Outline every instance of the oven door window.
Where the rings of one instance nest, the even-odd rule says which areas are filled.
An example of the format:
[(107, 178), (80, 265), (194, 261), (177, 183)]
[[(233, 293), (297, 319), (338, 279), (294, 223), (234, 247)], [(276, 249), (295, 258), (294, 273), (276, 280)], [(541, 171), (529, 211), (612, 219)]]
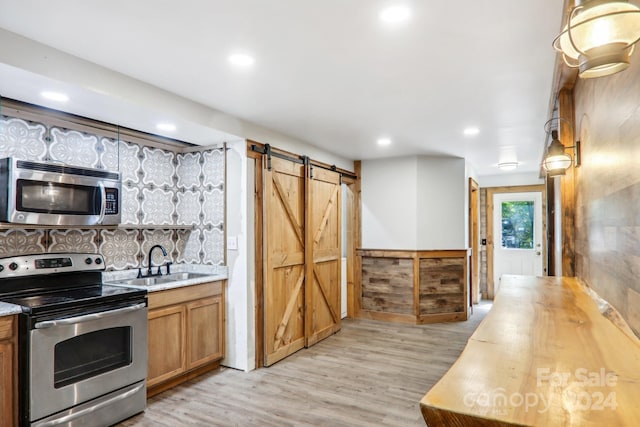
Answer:
[(55, 345), (54, 356), (54, 387), (57, 389), (131, 364), (132, 356), (131, 327), (118, 327), (114, 328), (103, 329), (71, 338)]
[(68, 184), (50, 182), (27, 180), (17, 180), (17, 210), (24, 212), (60, 214), (99, 215), (101, 207), (101, 192), (99, 187)]

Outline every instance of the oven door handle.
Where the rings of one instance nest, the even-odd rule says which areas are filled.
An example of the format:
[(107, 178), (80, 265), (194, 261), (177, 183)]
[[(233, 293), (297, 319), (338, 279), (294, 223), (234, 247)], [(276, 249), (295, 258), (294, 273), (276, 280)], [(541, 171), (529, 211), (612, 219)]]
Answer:
[(107, 202), (106, 195), (106, 190), (104, 184), (101, 182), (98, 183), (101, 191), (101, 209), (100, 216), (98, 220), (98, 224), (102, 224), (103, 221), (106, 213), (106, 206)]
[(145, 303), (141, 303), (135, 305), (113, 310), (103, 312), (95, 313), (74, 317), (55, 320), (38, 322), (33, 326), (37, 329), (44, 329), (56, 326), (69, 325), (100, 319), (141, 309), (147, 306)]
[(146, 385), (144, 383), (122, 394), (113, 397), (89, 407), (56, 419), (40, 424), (36, 424), (37, 427), (51, 427), (65, 423), (69, 423), (74, 420), (92, 413), (117, 402), (128, 398), (138, 392)]

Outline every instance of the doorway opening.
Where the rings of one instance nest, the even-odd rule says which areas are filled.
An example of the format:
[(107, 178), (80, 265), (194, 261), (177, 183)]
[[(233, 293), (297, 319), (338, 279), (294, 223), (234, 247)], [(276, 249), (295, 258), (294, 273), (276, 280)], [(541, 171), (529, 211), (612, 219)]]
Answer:
[(471, 253), (469, 257), (469, 273), (470, 291), (469, 293), (470, 299), (469, 303), (471, 308), (471, 314), (473, 314), (473, 304), (478, 304), (480, 301), (480, 280), (479, 249), (480, 245), (479, 214), (479, 185), (473, 178), (469, 178), (469, 248), (471, 248)]

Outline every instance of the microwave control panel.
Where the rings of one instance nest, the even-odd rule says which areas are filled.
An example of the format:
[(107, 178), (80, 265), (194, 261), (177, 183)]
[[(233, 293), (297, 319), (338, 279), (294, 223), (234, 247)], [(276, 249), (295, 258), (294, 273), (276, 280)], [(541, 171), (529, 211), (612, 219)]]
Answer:
[(106, 188), (105, 190), (106, 196), (105, 205), (105, 215), (114, 215), (118, 214), (118, 189), (114, 188)]

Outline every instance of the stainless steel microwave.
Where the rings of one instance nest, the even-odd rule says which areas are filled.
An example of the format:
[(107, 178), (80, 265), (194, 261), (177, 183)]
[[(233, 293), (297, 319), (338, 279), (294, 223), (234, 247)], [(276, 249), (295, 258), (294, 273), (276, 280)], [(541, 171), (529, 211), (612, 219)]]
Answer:
[(121, 218), (121, 184), (119, 172), (114, 172), (97, 169), (79, 167), (61, 164), (20, 160), (12, 157), (0, 159), (0, 207), (0, 221), (23, 224), (50, 225), (68, 226), (73, 225), (117, 225)]

